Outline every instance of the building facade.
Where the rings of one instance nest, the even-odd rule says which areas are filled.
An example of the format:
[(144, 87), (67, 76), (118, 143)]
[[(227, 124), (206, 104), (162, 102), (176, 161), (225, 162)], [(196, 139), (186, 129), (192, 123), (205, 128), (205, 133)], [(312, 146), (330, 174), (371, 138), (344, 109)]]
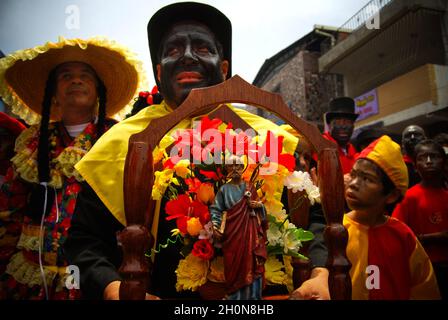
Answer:
[(448, 0), (372, 0), (345, 24), (340, 28), (345, 31), (351, 31), (349, 36), (338, 42), (319, 58), (319, 71), (324, 74), (340, 74), (343, 78), (345, 95), (355, 98), (357, 105), (357, 112), (361, 114), (356, 124), (357, 132), (370, 127), (380, 128), (398, 137), (404, 128), (412, 123), (424, 127), (428, 137), (432, 137), (441, 132), (448, 132)]
[[(254, 85), (265, 90), (280, 94), (285, 102), (293, 112), (303, 119), (315, 123), (318, 127), (323, 128), (322, 115), (326, 112), (329, 100), (335, 97), (343, 94), (343, 78), (339, 75), (319, 72), (318, 60), (322, 52), (326, 51), (342, 37), (347, 36), (347, 33), (338, 31), (334, 28), (323, 26), (315, 26), (314, 30), (291, 45), (265, 61), (253, 82)], [(257, 109), (257, 113), (278, 123), (282, 122), (273, 115)]]

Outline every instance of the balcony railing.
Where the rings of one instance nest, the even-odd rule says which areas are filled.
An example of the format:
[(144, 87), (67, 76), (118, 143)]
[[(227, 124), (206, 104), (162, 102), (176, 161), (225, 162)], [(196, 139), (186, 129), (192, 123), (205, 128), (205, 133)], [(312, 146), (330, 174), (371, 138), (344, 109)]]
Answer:
[(394, 0), (373, 0), (368, 3), (340, 27), (338, 28), (338, 32), (352, 32), (363, 25), (368, 21), (373, 18), (373, 16), (377, 13), (384, 7)]

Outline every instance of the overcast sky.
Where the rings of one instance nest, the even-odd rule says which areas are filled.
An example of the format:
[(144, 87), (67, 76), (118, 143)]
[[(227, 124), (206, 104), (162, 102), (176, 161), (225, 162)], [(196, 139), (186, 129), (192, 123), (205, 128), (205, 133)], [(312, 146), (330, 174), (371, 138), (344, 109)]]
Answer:
[[(16, 50), (37, 46), (49, 41), (56, 41), (59, 35), (67, 38), (101, 36), (105, 36), (129, 47), (144, 62), (150, 87), (155, 84), (151, 72), (146, 30), (147, 21), (158, 8), (177, 1), (166, 0), (0, 0), (0, 48), (6, 55)], [(233, 73), (238, 74), (251, 83), (265, 60), (274, 55), (311, 31), (315, 24), (339, 27), (370, 1), (368, 0), (223, 0), (215, 0), (197, 1), (213, 5), (229, 17), (233, 26)], [(79, 12), (79, 26), (74, 25), (76, 12)]]

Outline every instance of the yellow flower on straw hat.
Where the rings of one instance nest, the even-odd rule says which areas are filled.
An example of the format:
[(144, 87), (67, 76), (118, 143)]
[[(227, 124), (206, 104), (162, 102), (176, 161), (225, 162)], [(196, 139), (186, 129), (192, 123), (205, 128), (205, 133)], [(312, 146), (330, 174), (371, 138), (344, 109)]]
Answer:
[[(12, 112), (19, 116), (29, 124), (39, 123), (46, 82), (50, 71), (60, 64), (73, 61), (86, 63), (91, 66), (104, 83), (107, 90), (107, 102), (106, 113), (109, 118), (115, 115), (123, 116), (132, 108), (133, 99), (146, 85), (141, 62), (126, 48), (108, 39), (97, 37), (85, 40), (81, 39), (66, 39), (60, 37), (58, 43), (48, 42), (44, 45), (33, 48), (17, 51), (0, 59), (0, 95), (6, 103), (12, 108)], [(57, 113), (52, 113), (52, 120), (57, 120)]]

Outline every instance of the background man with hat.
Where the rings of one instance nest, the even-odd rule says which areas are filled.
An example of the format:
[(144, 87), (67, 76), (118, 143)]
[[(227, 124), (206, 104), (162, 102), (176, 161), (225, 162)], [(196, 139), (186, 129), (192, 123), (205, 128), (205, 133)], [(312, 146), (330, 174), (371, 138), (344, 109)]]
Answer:
[(355, 161), (356, 155), (357, 153), (355, 147), (350, 142), (351, 137), (354, 129), (354, 123), (358, 116), (355, 112), (355, 103), (353, 99), (349, 97), (339, 97), (330, 101), (329, 110), (325, 115), (325, 121), (328, 126), (329, 130), (322, 135), (329, 140), (338, 144), (339, 156), (342, 168), (343, 174), (349, 173)]
[[(121, 258), (116, 241), (116, 232), (123, 229), (126, 224), (123, 199), (124, 162), (126, 158), (129, 138), (132, 134), (142, 131), (152, 120), (170, 114), (182, 103), (192, 89), (214, 85), (222, 82), (231, 75), (231, 24), (227, 17), (215, 8), (204, 4), (189, 2), (170, 4), (156, 12), (150, 20), (148, 26), (148, 37), (154, 76), (164, 99), (160, 104), (156, 104), (142, 110), (138, 114), (123, 121), (109, 131), (84, 159), (76, 167), (88, 184), (80, 195), (69, 236), (65, 248), (71, 262), (81, 267), (81, 286), (91, 298), (119, 299), (120, 276), (117, 270), (121, 262)], [(178, 298), (183, 296), (175, 291), (176, 277), (175, 271), (180, 258), (179, 249), (173, 245), (166, 248), (156, 255), (153, 268), (151, 293), (164, 298)], [(240, 109), (232, 110), (257, 131), (269, 128), (276, 135), (284, 136), (284, 148), (292, 155), (297, 143), (297, 139), (271, 122)], [(167, 240), (173, 227), (159, 214), (160, 210), (155, 212), (154, 222), (151, 231), (155, 239), (162, 241)], [(172, 130), (191, 127), (191, 119), (184, 119)], [(162, 140), (161, 144), (169, 145), (175, 141), (168, 134)], [(328, 286), (324, 287), (328, 297)], [(164, 208), (164, 202), (157, 205)], [(322, 273), (324, 278), (329, 276)]]
[[(67, 40), (60, 38), (58, 42), (16, 52), (0, 60), (0, 95), (16, 114), (32, 126), (18, 137), (15, 148), (16, 154), (11, 160), (13, 169), (2, 187), (0, 198), (2, 219), (7, 220), (19, 212), (23, 212), (23, 223), (16, 253), (10, 257), (5, 272), (0, 279), (0, 297), (10, 299), (76, 299), (81, 292), (67, 287), (66, 259), (62, 250), (83, 179), (73, 166), (87, 153), (98, 138), (117, 121), (110, 118), (124, 108), (138, 90), (140, 78), (138, 74), (139, 65), (128, 50), (106, 39), (94, 38), (86, 40), (78, 39)], [(29, 196), (17, 202), (18, 183), (22, 184)], [(121, 82), (117, 81), (116, 74), (121, 76)]]

